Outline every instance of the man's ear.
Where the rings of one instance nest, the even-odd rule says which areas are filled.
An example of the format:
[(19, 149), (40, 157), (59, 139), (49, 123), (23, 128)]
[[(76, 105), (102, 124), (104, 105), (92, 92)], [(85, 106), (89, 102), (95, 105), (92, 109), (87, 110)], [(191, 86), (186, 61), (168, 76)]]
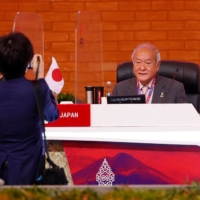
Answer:
[(158, 72), (160, 67), (161, 61), (159, 61), (156, 66), (157, 66), (157, 72)]

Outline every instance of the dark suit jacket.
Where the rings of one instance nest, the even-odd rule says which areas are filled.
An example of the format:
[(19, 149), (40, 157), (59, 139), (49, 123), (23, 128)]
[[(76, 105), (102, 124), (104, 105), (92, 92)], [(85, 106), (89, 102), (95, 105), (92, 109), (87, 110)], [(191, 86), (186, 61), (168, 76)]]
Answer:
[[(24, 78), (15, 79), (3, 81), (0, 82), (0, 167), (3, 163), (8, 162), (8, 166), (7, 169), (0, 168), (0, 178), (4, 179), (6, 184), (13, 185), (28, 185), (33, 184), (38, 176), (39, 167), (41, 158), (43, 153), (43, 144), (41, 126), (40, 120), (37, 108), (36, 100), (32, 83), (28, 80)], [(41, 85), (43, 94), (44, 108), (44, 114), (45, 120), (49, 121), (53, 121), (59, 117), (59, 114), (56, 102), (47, 84), (44, 79), (40, 79), (39, 81)]]
[[(171, 79), (157, 75), (156, 84), (154, 90), (152, 101), (152, 103), (163, 103), (164, 98), (167, 93), (172, 82), (172, 79)], [(112, 96), (124, 96), (137, 95), (137, 86), (136, 77), (129, 79), (120, 82), (115, 85), (112, 94)], [(168, 95), (165, 101), (165, 103), (188, 103), (188, 101), (183, 84), (179, 82), (174, 80)], [(164, 97), (162, 97), (161, 93), (162, 93)]]

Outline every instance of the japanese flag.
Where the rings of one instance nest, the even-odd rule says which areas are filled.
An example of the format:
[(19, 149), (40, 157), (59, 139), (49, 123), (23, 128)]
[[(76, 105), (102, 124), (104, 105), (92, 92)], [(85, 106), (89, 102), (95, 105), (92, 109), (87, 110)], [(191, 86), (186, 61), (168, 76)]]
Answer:
[(59, 94), (61, 91), (64, 85), (64, 81), (59, 68), (57, 63), (54, 57), (52, 57), (52, 63), (46, 75), (45, 79), (50, 89), (51, 90), (57, 94)]

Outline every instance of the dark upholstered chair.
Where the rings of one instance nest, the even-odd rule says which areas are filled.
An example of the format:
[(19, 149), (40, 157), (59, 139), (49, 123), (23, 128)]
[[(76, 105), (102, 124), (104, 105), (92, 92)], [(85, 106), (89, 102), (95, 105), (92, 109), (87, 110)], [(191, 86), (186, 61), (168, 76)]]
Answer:
[[(200, 68), (198, 64), (190, 62), (178, 61), (166, 60), (162, 60), (158, 74), (165, 77), (172, 78), (174, 77), (175, 70), (178, 68), (179, 70), (177, 75), (176, 76), (175, 80), (176, 80), (183, 83), (189, 102), (191, 102), (199, 113), (200, 113)], [(118, 82), (131, 78), (135, 76), (133, 72), (133, 66), (132, 62), (126, 62), (119, 64), (117, 68), (117, 82)]]

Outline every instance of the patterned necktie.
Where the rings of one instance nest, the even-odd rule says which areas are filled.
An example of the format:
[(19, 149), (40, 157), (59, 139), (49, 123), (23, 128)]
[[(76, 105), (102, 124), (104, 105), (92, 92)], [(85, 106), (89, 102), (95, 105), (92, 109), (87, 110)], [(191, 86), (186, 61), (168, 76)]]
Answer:
[(142, 89), (142, 94), (144, 94), (146, 96), (147, 91), (149, 87), (147, 86), (143, 86)]

